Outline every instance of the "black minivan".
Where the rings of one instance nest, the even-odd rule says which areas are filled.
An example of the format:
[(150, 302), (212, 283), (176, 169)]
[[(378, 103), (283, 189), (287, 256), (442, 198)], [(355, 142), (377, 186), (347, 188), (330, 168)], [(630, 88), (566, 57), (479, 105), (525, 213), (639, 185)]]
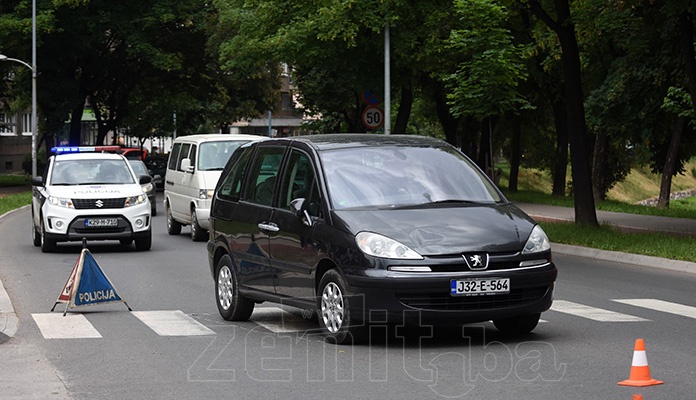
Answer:
[(364, 337), (371, 322), (397, 321), (415, 324), (461, 324), (491, 320), (500, 331), (511, 334), (526, 334), (535, 328), (542, 313), (551, 307), (557, 269), (552, 261), (550, 243), (545, 233), (532, 219), (505, 198), (487, 176), (460, 151), (439, 139), (411, 135), (328, 134), (266, 140), (243, 145), (232, 154), (216, 187), (210, 213), (210, 234), (207, 246), (210, 269), (214, 278), (217, 308), (224, 319), (240, 321), (249, 319), (256, 303), (268, 301), (316, 311), (320, 327), (331, 343), (349, 343)]

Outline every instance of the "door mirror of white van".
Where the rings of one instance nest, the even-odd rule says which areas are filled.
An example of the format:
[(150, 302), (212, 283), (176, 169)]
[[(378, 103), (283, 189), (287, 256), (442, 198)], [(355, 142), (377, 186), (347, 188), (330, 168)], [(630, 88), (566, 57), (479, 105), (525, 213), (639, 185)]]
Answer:
[(187, 158), (186, 158), (181, 161), (181, 169), (185, 172), (193, 172), (194, 168), (191, 164), (191, 159)]

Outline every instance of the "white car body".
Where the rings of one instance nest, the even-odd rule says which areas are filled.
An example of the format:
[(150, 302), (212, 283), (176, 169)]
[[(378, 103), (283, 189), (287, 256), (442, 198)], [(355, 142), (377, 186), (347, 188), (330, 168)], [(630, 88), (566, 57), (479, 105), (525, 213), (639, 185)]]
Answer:
[[(122, 155), (105, 153), (70, 153), (55, 155), (49, 158), (44, 176), (33, 179), (32, 218), (32, 226), (34, 245), (41, 246), (43, 251), (52, 251), (58, 242), (89, 240), (119, 240), (123, 244), (129, 244), (134, 241), (138, 250), (149, 250), (151, 243), (151, 206), (138, 179), (126, 159)], [(101, 171), (104, 175), (109, 167), (119, 175), (112, 180), (96, 177), (95, 173)]]

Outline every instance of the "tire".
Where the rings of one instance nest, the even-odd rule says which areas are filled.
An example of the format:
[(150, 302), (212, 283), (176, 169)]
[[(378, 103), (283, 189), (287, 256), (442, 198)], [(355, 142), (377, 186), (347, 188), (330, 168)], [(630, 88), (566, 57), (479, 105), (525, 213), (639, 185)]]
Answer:
[(152, 239), (152, 233), (150, 229), (147, 236), (142, 238), (139, 238), (135, 239), (135, 246), (138, 251), (147, 251), (151, 249)]
[(167, 231), (169, 235), (179, 235), (181, 231), (182, 225), (174, 219), (172, 215), (170, 206), (168, 204), (165, 206), (165, 210), (167, 218)]
[(229, 255), (224, 255), (219, 261), (215, 270), (215, 284), (216, 302), (219, 313), (225, 320), (232, 321), (247, 321), (253, 312), (255, 304), (253, 301), (243, 296), (239, 292), (239, 280)]
[(529, 333), (538, 325), (541, 313), (531, 314), (495, 320), (493, 322), (496, 328), (503, 334), (513, 336), (521, 336)]
[(360, 342), (365, 336), (367, 329), (363, 322), (352, 317), (350, 307), (350, 298), (346, 296), (347, 292), (345, 282), (339, 273), (335, 270), (330, 270), (325, 273), (320, 282), (317, 296), (318, 318), (320, 327), (325, 336), (325, 340), (330, 343), (339, 344), (347, 344)]
[(55, 240), (47, 239), (46, 236), (45, 228), (43, 220), (43, 218), (41, 218), (41, 223), (40, 244), (42, 252), (47, 253), (52, 252), (56, 250), (56, 242)]
[(192, 240), (197, 242), (206, 240), (208, 237), (206, 229), (201, 228), (197, 221), (197, 217), (195, 207), (191, 211), (191, 236)]
[(33, 216), (34, 218), (33, 212), (32, 215), (32, 241), (34, 246), (36, 247), (40, 247), (42, 242), (41, 237), (41, 233), (38, 228), (37, 229)]
[(133, 240), (131, 239), (120, 239), (119, 241), (121, 245), (129, 245), (133, 243)]
[(157, 214), (157, 209), (156, 202), (152, 202), (151, 209), (151, 216), (156, 216)]

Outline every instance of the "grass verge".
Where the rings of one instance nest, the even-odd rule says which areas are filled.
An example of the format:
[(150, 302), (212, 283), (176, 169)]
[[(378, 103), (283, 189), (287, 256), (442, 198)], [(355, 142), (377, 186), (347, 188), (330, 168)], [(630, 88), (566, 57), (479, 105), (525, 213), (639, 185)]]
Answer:
[(23, 192), (1, 196), (0, 197), (0, 215), (6, 214), (5, 213), (29, 204), (31, 203), (31, 191), (27, 191)]

